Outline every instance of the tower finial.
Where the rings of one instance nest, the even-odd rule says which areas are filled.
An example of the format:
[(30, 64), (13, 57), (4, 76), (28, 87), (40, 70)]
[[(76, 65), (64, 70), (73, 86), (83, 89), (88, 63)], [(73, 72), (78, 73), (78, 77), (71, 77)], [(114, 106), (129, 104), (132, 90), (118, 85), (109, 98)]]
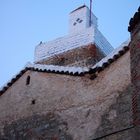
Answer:
[(89, 20), (90, 27), (91, 25), (92, 19), (91, 21), (92, 13), (92, 0), (90, 0), (90, 19), (89, 17), (90, 21)]

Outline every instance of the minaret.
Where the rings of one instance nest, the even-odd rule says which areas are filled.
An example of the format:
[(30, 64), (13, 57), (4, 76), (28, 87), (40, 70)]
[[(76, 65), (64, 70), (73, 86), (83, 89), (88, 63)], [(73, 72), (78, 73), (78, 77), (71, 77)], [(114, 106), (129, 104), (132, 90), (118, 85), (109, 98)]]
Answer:
[(85, 5), (84, 5), (80, 7), (71, 12), (69, 16), (69, 32), (70, 34), (73, 33), (77, 32), (82, 31), (90, 27), (90, 26), (94, 28), (97, 28), (97, 19), (93, 13), (91, 13), (91, 21), (90, 18), (90, 9)]
[[(35, 63), (45, 64), (52, 65), (71, 66), (90, 67), (97, 63), (99, 61), (113, 50), (113, 48), (103, 35), (101, 33), (98, 29), (96, 16), (95, 16), (92, 12), (90, 17), (90, 9), (85, 5), (84, 5), (72, 11), (69, 15), (69, 31), (68, 35), (60, 38), (55, 39), (55, 40), (44, 43), (39, 44), (36, 48), (35, 51)], [(91, 16), (91, 21), (90, 19)]]

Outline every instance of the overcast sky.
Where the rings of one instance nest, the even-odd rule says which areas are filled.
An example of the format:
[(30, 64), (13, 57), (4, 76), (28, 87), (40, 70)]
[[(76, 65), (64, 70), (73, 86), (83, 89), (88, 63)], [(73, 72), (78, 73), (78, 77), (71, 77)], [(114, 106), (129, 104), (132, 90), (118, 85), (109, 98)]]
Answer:
[[(80, 6), (84, 4), (89, 5), (89, 0), (0, 0), (0, 87), (9, 80), (10, 80), (12, 76), (19, 72), (25, 65), (28, 61), (33, 62), (34, 56), (34, 50), (36, 45), (41, 41), (45, 42), (68, 34), (68, 16), (71, 11)], [(113, 46), (114, 48), (118, 47), (121, 43), (129, 38), (129, 34), (127, 30), (128, 24), (130, 19), (137, 10), (140, 5), (140, 0), (93, 0), (93, 13), (97, 16), (98, 20), (99, 29)]]

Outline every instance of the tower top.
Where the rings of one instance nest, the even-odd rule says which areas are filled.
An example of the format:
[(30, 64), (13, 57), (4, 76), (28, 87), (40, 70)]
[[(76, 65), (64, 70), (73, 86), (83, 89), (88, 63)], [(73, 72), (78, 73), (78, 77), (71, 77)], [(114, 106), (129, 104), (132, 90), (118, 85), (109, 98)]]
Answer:
[[(80, 52), (77, 56), (77, 54), (73, 53), (71, 53), (76, 55), (72, 56), (74, 57), (76, 61), (79, 60), (81, 52), (80, 50), (85, 47), (87, 49), (90, 45), (94, 46), (101, 51), (99, 52), (103, 54), (103, 55), (107, 55), (109, 53), (113, 50), (112, 46), (110, 44), (98, 29), (97, 23), (97, 19), (96, 17), (86, 5), (82, 5), (74, 10), (69, 14), (69, 34), (63, 37), (58, 38), (52, 41), (49, 41), (45, 43), (40, 43), (37, 47), (36, 45), (35, 54), (35, 63), (56, 64), (58, 64), (57, 61), (53, 61), (56, 63), (52, 63), (52, 60), (56, 60), (55, 59), (60, 57), (57, 56), (61, 56), (62, 60), (63, 60), (62, 56), (66, 56), (67, 53), (71, 52), (75, 52), (75, 50), (79, 50)], [(64, 57), (66, 58), (66, 62), (70, 62), (71, 57), (69, 58)], [(83, 58), (83, 57), (81, 58), (82, 60)], [(83, 62), (84, 64), (86, 63), (84, 62)]]
[(72, 11), (70, 14), (72, 13), (85, 7), (87, 7), (85, 4), (81, 6)]
[(79, 7), (72, 11), (69, 15), (69, 32), (70, 34), (73, 33), (81, 31), (86, 29), (90, 27), (91, 26), (95, 28), (97, 28), (97, 19), (96, 17), (86, 5), (83, 5)]

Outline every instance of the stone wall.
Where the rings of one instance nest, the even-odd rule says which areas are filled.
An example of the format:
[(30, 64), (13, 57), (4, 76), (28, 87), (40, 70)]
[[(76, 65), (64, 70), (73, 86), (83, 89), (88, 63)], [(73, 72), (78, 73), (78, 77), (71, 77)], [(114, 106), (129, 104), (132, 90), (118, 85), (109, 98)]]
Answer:
[[(124, 140), (129, 138), (129, 140), (133, 140), (129, 131), (132, 131), (132, 121), (131, 104), (130, 67), (129, 52), (128, 52), (120, 58), (103, 71), (98, 74), (97, 79), (91, 80), (91, 75), (87, 74), (84, 76), (76, 76), (62, 75), (50, 73), (37, 72), (33, 71), (28, 71), (11, 87), (0, 97), (0, 121), (1, 139), (12, 140), (40, 140), (90, 140), (94, 139), (103, 138), (106, 140), (110, 140), (112, 136), (117, 138), (115, 140)], [(29, 74), (31, 78), (29, 85), (26, 85), (26, 80)], [(120, 139), (119, 134), (124, 132)]]
[(43, 60), (37, 63), (41, 64), (53, 65), (66, 66), (75, 66), (88, 67), (93, 66), (93, 65), (104, 57), (105, 57), (103, 53), (101, 53), (97, 47), (96, 49), (96, 46), (91, 44), (91, 45), (81, 47), (81, 48), (74, 49), (70, 51), (68, 51), (65, 53), (64, 53), (57, 55), (56, 56), (46, 60)]

